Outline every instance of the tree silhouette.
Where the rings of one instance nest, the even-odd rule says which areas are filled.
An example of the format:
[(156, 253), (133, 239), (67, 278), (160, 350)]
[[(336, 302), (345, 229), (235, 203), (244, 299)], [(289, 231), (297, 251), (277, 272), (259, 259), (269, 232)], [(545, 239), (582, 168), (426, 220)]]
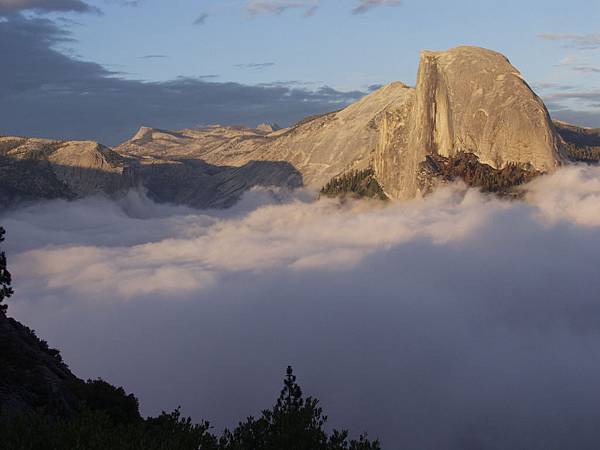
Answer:
[(348, 431), (333, 431), (329, 437), (323, 428), (327, 421), (327, 416), (323, 415), (323, 411), (317, 399), (311, 397), (303, 398), (302, 390), (297, 383), (292, 368), (288, 366), (284, 382), (284, 386), (276, 403), (272, 409), (263, 411), (262, 416), (258, 419), (250, 417), (244, 422), (239, 424), (233, 432), (225, 431), (220, 442), (220, 448), (226, 450), (380, 450), (379, 441), (370, 442), (364, 435), (357, 440), (348, 441)]
[[(7, 264), (6, 257), (4, 251), (0, 251), (0, 314), (5, 315), (7, 309), (7, 305), (3, 303), (4, 299), (9, 297), (13, 294), (13, 290), (11, 287), (11, 275), (7, 268)], [(4, 228), (0, 227), (0, 242), (4, 241), (5, 232)]]
[[(75, 381), (78, 385), (73, 392), (81, 401), (78, 409), (69, 416), (48, 415), (48, 410), (41, 408), (25, 415), (4, 417), (0, 413), (0, 448), (23, 450), (77, 448), (83, 450), (164, 450), (168, 449), (189, 450), (382, 450), (378, 441), (369, 441), (366, 436), (360, 436), (358, 440), (348, 440), (349, 432), (333, 430), (329, 436), (323, 429), (327, 421), (317, 399), (310, 397), (304, 398), (291, 367), (288, 367), (284, 381), (284, 386), (276, 403), (271, 409), (264, 411), (259, 419), (248, 418), (231, 432), (226, 429), (220, 438), (212, 434), (209, 422), (194, 424), (191, 419), (182, 416), (179, 408), (169, 414), (164, 412), (158, 417), (145, 419), (140, 416), (137, 399), (132, 395), (101, 380)], [(2, 362), (3, 353), (0, 351), (0, 369), (4, 368)], [(19, 374), (14, 368), (8, 372)]]

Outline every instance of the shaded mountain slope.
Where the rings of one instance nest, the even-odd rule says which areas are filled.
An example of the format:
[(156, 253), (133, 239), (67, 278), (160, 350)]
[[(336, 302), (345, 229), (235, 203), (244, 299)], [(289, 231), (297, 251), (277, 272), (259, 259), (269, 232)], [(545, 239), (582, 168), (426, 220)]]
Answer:
[(596, 163), (600, 162), (600, 128), (588, 128), (575, 126), (559, 121), (555, 121), (554, 124), (563, 142), (563, 153), (568, 159), (575, 162)]
[(92, 141), (60, 141), (15, 137), (0, 137), (0, 204), (7, 206), (21, 201), (58, 198), (73, 198), (100, 193), (111, 194), (125, 190), (134, 185), (133, 176), (128, 160), (107, 147)]

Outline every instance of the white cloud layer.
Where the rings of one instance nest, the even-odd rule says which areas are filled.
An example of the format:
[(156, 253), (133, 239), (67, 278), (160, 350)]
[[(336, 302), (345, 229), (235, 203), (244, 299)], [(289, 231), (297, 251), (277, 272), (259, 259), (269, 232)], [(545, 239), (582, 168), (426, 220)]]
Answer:
[(232, 210), (217, 212), (154, 204), (134, 192), (118, 203), (100, 199), (33, 205), (0, 217), (8, 232), (7, 247), (17, 292), (9, 310), (60, 348), (73, 369), (83, 376), (102, 376), (137, 393), (147, 413), (182, 404), (185, 413), (214, 421), (217, 427), (228, 425), (268, 405), (277, 395), (281, 373), (287, 364), (294, 364), (305, 390), (319, 397), (334, 423), (382, 437), (385, 448), (593, 448), (600, 438), (597, 381), (600, 374), (600, 282), (596, 272), (600, 264), (600, 168), (570, 167), (530, 184), (526, 202), (505, 202), (456, 185), (447, 188), (426, 199), (385, 205), (367, 202), (307, 201), (306, 196), (254, 191)]

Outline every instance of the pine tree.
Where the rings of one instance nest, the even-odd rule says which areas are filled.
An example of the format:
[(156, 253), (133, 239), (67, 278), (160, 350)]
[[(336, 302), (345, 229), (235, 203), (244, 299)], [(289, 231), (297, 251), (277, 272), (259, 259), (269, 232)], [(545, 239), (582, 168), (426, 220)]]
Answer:
[(272, 412), (268, 410), (266, 416), (273, 426), (272, 441), (273, 448), (282, 448), (303, 450), (324, 448), (328, 438), (322, 429), (328, 418), (323, 413), (318, 400), (311, 397), (304, 399), (301, 388), (296, 382), (296, 378), (290, 365), (288, 366), (283, 388)]
[(379, 441), (370, 442), (365, 436), (360, 436), (359, 440), (348, 441), (348, 430), (338, 431), (334, 430), (330, 437), (323, 429), (327, 421), (318, 400), (311, 397), (303, 398), (303, 394), (291, 367), (288, 366), (284, 382), (284, 386), (276, 403), (272, 409), (263, 411), (262, 416), (258, 419), (250, 417), (232, 432), (226, 430), (221, 438), (219, 448), (225, 450), (380, 450)]
[[(13, 293), (11, 286), (11, 275), (7, 268), (7, 263), (5, 253), (2, 251), (0, 251), (0, 314), (5, 316), (7, 308), (7, 304), (3, 304), (4, 299), (10, 297)], [(4, 241), (5, 232), (4, 228), (0, 227), (0, 242)]]

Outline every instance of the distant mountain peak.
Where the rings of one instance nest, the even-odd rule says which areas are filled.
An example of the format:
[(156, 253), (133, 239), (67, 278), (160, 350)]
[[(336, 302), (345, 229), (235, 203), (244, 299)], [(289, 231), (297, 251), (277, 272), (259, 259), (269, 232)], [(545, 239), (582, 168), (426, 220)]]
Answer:
[(259, 131), (267, 133), (271, 133), (280, 130), (282, 127), (275, 123), (261, 123), (255, 128)]

